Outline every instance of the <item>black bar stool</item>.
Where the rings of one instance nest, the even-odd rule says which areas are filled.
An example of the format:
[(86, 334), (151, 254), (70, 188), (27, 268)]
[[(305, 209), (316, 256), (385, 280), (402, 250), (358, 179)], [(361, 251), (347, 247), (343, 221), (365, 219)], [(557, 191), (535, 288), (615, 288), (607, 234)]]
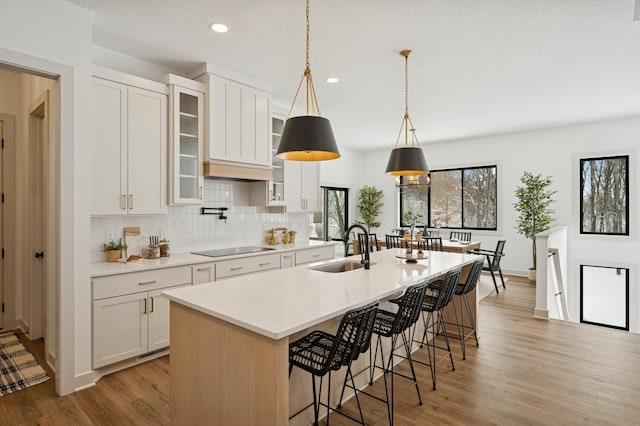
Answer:
[[(429, 359), (429, 363), (416, 360), (416, 362), (430, 366), (432, 378), (433, 389), (436, 390), (436, 365), (445, 359), (447, 355), (443, 355), (440, 359), (436, 359), (436, 349), (445, 350), (449, 356), (453, 372), (455, 368), (447, 333), (446, 326), (442, 313), (443, 308), (449, 304), (453, 298), (454, 293), (460, 274), (460, 268), (448, 271), (443, 280), (429, 283), (428, 288), (428, 293), (424, 298), (421, 309), (424, 326), (424, 332), (422, 338), (419, 342), (422, 346), (426, 345)], [(435, 337), (438, 333), (441, 329), (445, 340), (446, 347), (437, 346)], [(428, 340), (428, 334), (430, 330), (432, 334), (432, 339)], [(434, 314), (437, 314), (437, 319), (434, 320)]]
[[(306, 406), (289, 418), (294, 417), (313, 405), (315, 424), (317, 426), (320, 406), (327, 407), (327, 425), (329, 424), (331, 384), (331, 371), (338, 371), (343, 365), (347, 367), (345, 382), (350, 378), (354, 387), (351, 366), (352, 361), (369, 348), (378, 305), (377, 301), (349, 311), (343, 317), (335, 336), (319, 330), (314, 331), (289, 345), (289, 377), (294, 365), (312, 374), (313, 396), (313, 403)], [(364, 425), (364, 420), (358, 397), (356, 392), (356, 400), (360, 414), (360, 420), (356, 419), (347, 414), (334, 409), (333, 411)], [(328, 374), (327, 404), (320, 401), (323, 379)], [(319, 389), (316, 393), (316, 377), (320, 377), (320, 384)]]
[[(394, 401), (402, 396), (415, 386), (420, 406), (423, 405), (411, 357), (411, 336), (406, 332), (419, 320), (420, 312), (427, 286), (427, 281), (408, 287), (403, 295), (397, 300), (398, 306), (397, 313), (379, 309), (376, 315), (373, 331), (377, 336), (375, 350), (370, 353), (370, 364), (369, 368), (370, 384), (372, 384), (375, 368), (382, 369), (385, 387), (385, 399), (356, 388), (352, 378), (350, 385), (345, 378), (339, 406), (346, 386), (354, 390), (355, 394), (362, 393), (387, 404), (390, 425), (393, 425), (393, 411)], [(405, 375), (394, 370), (394, 352), (399, 348), (404, 348), (412, 376)], [(394, 397), (394, 378), (395, 374), (413, 381), (410, 386), (403, 390), (397, 398)], [(381, 342), (383, 337), (390, 337), (392, 350), (387, 364), (385, 361)], [(381, 366), (376, 365), (378, 349), (380, 349), (381, 361)], [(391, 373), (391, 389), (389, 390), (386, 373)], [(402, 340), (402, 346), (396, 347), (399, 335)], [(356, 375), (366, 371), (366, 369), (357, 373)]]
[[(460, 296), (462, 307), (461, 305), (460, 320), (458, 317), (458, 311), (455, 296), (453, 300), (453, 304), (457, 329), (458, 327), (458, 337), (461, 343), (463, 359), (466, 359), (466, 355), (465, 340), (472, 335), (474, 335), (477, 347), (479, 345), (474, 317), (471, 308), (468, 294), (475, 289), (479, 280), (483, 267), (484, 259), (479, 259), (473, 263), (464, 283), (456, 283), (454, 294)], [(470, 321), (470, 325), (465, 325), (464, 319), (465, 315), (465, 309)]]

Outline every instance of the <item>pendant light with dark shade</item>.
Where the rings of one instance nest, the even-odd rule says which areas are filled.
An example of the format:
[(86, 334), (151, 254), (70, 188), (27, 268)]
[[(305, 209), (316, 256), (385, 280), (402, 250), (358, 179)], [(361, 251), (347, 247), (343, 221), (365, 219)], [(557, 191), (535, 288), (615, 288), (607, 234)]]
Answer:
[[(400, 130), (395, 146), (391, 152), (385, 173), (392, 176), (416, 176), (428, 174), (429, 170), (422, 149), (419, 145), (415, 134), (415, 130), (408, 112), (408, 57), (412, 50), (404, 50), (399, 53), (405, 57), (405, 111)], [(399, 145), (401, 138), (404, 133), (404, 145)], [(411, 138), (411, 143), (408, 142)]]
[(289, 112), (289, 117), (293, 110), (303, 82), (306, 82), (306, 115), (288, 118), (285, 123), (276, 157), (284, 160), (305, 161), (321, 161), (335, 159), (341, 157), (338, 149), (329, 120), (321, 116), (311, 75), (309, 55), (309, 0), (306, 0), (306, 67), (299, 84)]

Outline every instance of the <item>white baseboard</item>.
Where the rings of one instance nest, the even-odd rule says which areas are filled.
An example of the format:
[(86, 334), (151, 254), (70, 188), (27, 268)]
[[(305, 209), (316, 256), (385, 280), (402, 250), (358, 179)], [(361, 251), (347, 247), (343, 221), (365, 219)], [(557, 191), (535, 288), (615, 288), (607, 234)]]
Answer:
[(133, 366), (170, 354), (168, 347), (167, 349), (144, 357), (137, 357), (94, 370), (75, 377), (75, 391), (79, 391), (96, 385), (97, 381), (102, 378), (102, 377)]
[(50, 367), (54, 374), (56, 374), (57, 359), (56, 358), (55, 354), (49, 351), (47, 351), (46, 357), (46, 361), (49, 367)]
[(534, 318), (542, 319), (547, 320), (549, 319), (549, 311), (545, 309), (541, 309), (535, 308), (534, 311)]

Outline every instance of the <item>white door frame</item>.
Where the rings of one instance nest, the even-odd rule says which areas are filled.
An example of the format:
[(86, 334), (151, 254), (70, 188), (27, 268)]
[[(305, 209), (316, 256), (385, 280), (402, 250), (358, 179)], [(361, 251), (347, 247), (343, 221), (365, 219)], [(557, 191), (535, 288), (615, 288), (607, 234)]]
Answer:
[[(47, 202), (48, 192), (49, 128), (49, 90), (45, 90), (28, 109), (29, 113), (29, 170), (28, 177), (29, 181), (28, 192), (28, 238), (27, 261), (28, 265), (27, 278), (29, 337), (32, 340), (45, 337), (45, 354), (48, 346), (46, 329), (47, 317), (47, 257), (48, 235), (46, 218), (48, 210)], [(38, 258), (34, 257), (36, 252), (44, 253), (46, 257)]]
[(11, 248), (11, 250), (5, 250), (5, 255), (0, 267), (0, 273), (2, 273), (2, 281), (0, 291), (0, 302), (4, 303), (4, 313), (0, 313), (1, 317), (0, 326), (6, 330), (14, 328), (16, 313), (15, 284), (15, 253), (13, 249), (16, 245), (15, 240), (16, 231), (15, 226), (15, 166), (15, 116), (0, 113), (0, 119), (3, 123), (2, 137), (5, 143), (3, 154), (1, 172), (2, 192), (5, 196), (5, 203), (3, 204), (2, 221), (0, 232), (3, 248)]
[[(74, 161), (77, 141), (77, 122), (76, 87), (81, 79), (77, 74), (78, 70), (73, 67), (6, 49), (0, 47), (0, 62), (5, 63), (35, 74), (43, 75), (56, 79), (56, 100), (57, 120), (51, 146), (52, 167), (49, 171), (51, 179), (51, 197), (55, 202), (49, 203), (51, 216), (49, 220), (52, 237), (48, 244), (56, 249), (57, 258), (52, 258), (53, 252), (49, 257), (49, 268), (55, 272), (53, 282), (49, 283), (55, 290), (55, 312), (49, 311), (49, 320), (54, 316), (54, 321), (47, 321), (47, 325), (57, 324), (55, 336), (49, 335), (50, 340), (55, 340), (56, 376), (55, 385), (57, 395), (65, 395), (76, 391), (75, 376), (76, 345), (75, 338), (75, 316), (76, 304), (75, 289), (76, 283), (80, 278), (77, 274), (78, 265), (74, 257), (77, 247), (78, 232), (74, 222), (78, 212), (75, 207), (76, 199), (76, 165)], [(62, 240), (61, 236), (66, 234), (67, 238)], [(66, 208), (63, 215), (63, 204)]]

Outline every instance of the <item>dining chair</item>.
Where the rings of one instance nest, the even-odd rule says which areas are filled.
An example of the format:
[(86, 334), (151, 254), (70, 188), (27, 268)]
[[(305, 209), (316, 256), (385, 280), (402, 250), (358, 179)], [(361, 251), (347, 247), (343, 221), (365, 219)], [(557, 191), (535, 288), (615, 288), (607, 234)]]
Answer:
[(369, 252), (377, 251), (381, 250), (377, 239), (377, 235), (374, 233), (370, 233), (368, 243), (366, 240), (366, 235), (363, 233), (358, 233), (358, 253), (364, 253), (364, 247), (368, 248)]
[(506, 288), (500, 264), (501, 258), (505, 256), (504, 249), (507, 240), (499, 240), (494, 251), (483, 249), (478, 249), (472, 250), (468, 253), (482, 255), (486, 256), (486, 262), (481, 270), (485, 271), (489, 271), (491, 274), (496, 292), (496, 294), (499, 294), (498, 286), (496, 281), (495, 272), (499, 273), (503, 288)]
[(427, 237), (417, 242), (418, 246), (418, 249), (422, 250), (437, 251), (443, 251), (442, 241), (441, 237)]
[(392, 248), (406, 248), (406, 241), (401, 240), (403, 237), (399, 235), (386, 234), (385, 237), (385, 241), (386, 247), (387, 249)]
[(455, 231), (451, 231), (450, 234), (450, 239), (457, 239), (462, 242), (470, 242), (472, 233), (470, 232)]

